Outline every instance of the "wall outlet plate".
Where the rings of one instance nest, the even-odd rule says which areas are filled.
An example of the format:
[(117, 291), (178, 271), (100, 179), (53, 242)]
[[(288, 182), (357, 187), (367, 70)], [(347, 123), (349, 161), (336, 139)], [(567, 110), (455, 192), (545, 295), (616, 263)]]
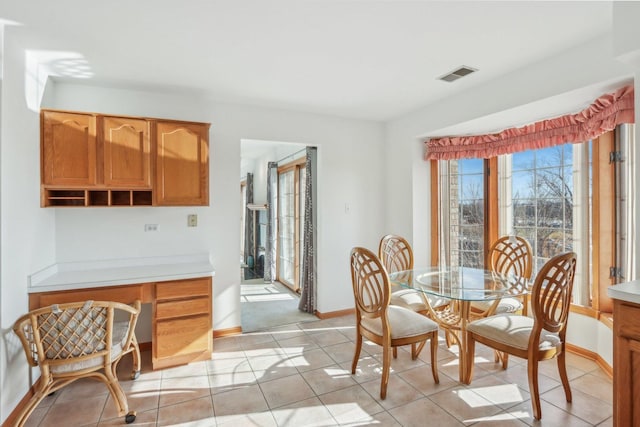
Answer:
[(188, 215), (188, 227), (197, 227), (197, 215), (195, 214), (192, 214)]
[(145, 232), (154, 231), (158, 231), (158, 224), (145, 224), (144, 228)]

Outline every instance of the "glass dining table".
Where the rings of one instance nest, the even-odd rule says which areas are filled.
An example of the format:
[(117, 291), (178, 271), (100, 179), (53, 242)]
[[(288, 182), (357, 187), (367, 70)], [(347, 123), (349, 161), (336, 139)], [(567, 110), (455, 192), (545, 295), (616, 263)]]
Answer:
[[(467, 337), (466, 328), (468, 323), (473, 317), (470, 304), (475, 301), (490, 303), (491, 308), (485, 315), (491, 315), (502, 298), (526, 295), (530, 288), (529, 280), (517, 276), (500, 274), (492, 271), (474, 268), (462, 267), (424, 267), (390, 273), (389, 277), (392, 284), (420, 292), (428, 309), (430, 317), (434, 319), (445, 333), (448, 346), (453, 339), (459, 346), (459, 380), (467, 385), (471, 381), (468, 377), (468, 364), (473, 363), (474, 355), (467, 354)], [(441, 304), (444, 299), (448, 304)], [(438, 304), (431, 302), (438, 300)]]

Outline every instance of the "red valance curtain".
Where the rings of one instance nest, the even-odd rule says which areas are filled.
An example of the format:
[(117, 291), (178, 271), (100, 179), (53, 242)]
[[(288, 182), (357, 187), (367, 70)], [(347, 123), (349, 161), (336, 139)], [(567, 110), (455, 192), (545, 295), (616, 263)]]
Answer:
[(634, 89), (633, 84), (622, 88), (613, 93), (607, 94), (600, 97), (586, 109), (580, 112), (538, 122), (518, 128), (509, 128), (495, 134), (432, 138), (425, 142), (426, 149), (425, 160), (448, 160), (464, 158), (489, 158), (499, 155), (534, 149), (543, 148), (573, 142), (582, 142), (596, 137), (615, 128), (620, 123), (634, 123)]

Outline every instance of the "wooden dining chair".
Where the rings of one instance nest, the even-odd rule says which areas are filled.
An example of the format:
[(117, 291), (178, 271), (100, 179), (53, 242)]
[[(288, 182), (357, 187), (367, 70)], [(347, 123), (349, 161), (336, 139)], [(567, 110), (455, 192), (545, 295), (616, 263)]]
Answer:
[(40, 377), (35, 386), (34, 394), (17, 416), (16, 426), (21, 427), (40, 402), (48, 395), (81, 378), (89, 378), (103, 382), (112, 396), (119, 415), (124, 417), (126, 424), (135, 421), (136, 413), (129, 410), (126, 396), (119, 383), (116, 372), (117, 364), (125, 353), (133, 352), (134, 330), (140, 310), (140, 301), (136, 301), (132, 306), (116, 302), (96, 301), (85, 301), (54, 305), (34, 310), (18, 318), (13, 325), (13, 330), (19, 337), (30, 367), (39, 367)]
[(351, 250), (350, 262), (351, 274), (356, 314), (356, 346), (352, 366), (352, 374), (355, 374), (362, 346), (363, 337), (383, 347), (383, 367), (380, 392), (380, 398), (385, 400), (390, 369), (392, 348), (407, 345), (412, 345), (412, 360), (417, 357), (415, 345), (430, 340), (431, 360), (432, 375), (435, 383), (439, 383), (437, 366), (438, 328), (436, 323), (427, 317), (406, 308), (399, 306), (390, 305), (390, 282), (387, 272), (376, 255), (368, 249), (360, 247), (356, 247)]
[[(489, 249), (488, 254), (488, 266), (489, 270), (505, 275), (510, 274), (530, 279), (532, 274), (533, 262), (532, 248), (527, 240), (519, 236), (503, 236), (494, 242)], [(513, 313), (521, 310), (525, 316), (528, 312), (528, 305), (526, 295), (515, 297), (507, 297), (492, 301), (474, 301), (470, 304), (471, 318), (481, 318), (492, 314), (509, 313)]]
[[(570, 252), (553, 257), (547, 261), (535, 278), (531, 296), (533, 317), (509, 313), (496, 315), (473, 321), (467, 325), (468, 347), (468, 360), (473, 360), (475, 352), (475, 343), (479, 342), (500, 352), (522, 358), (527, 360), (529, 388), (535, 420), (541, 419), (541, 411), (538, 382), (538, 362), (556, 357), (560, 376), (567, 402), (571, 402), (572, 397), (565, 364), (565, 343), (567, 323), (570, 308), (572, 291), (576, 265), (576, 253)], [(466, 378), (469, 384), (473, 375), (473, 363), (469, 363)]]
[[(403, 288), (396, 286), (392, 286), (391, 300), (391, 304), (407, 308), (418, 313), (428, 316), (437, 321), (442, 317), (451, 317), (450, 312), (444, 312), (450, 305), (449, 299), (428, 295), (415, 289)], [(414, 266), (413, 249), (406, 239), (401, 236), (393, 234), (388, 234), (383, 236), (379, 244), (378, 254), (381, 261), (389, 274), (404, 271), (412, 270)], [(457, 338), (455, 330), (455, 325), (449, 325), (445, 319), (443, 324), (446, 330), (445, 334), (446, 341), (448, 348)], [(411, 273), (407, 273), (406, 282), (411, 283)], [(423, 346), (419, 346), (417, 353), (419, 354)], [(397, 355), (394, 348), (394, 356)], [(432, 307), (429, 309), (428, 303)]]
[[(379, 244), (378, 254), (379, 258), (389, 274), (401, 271), (412, 270), (414, 266), (413, 249), (406, 239), (400, 236), (392, 234), (388, 234), (383, 237)], [(442, 309), (451, 302), (447, 299), (434, 297), (413, 289), (392, 287), (391, 300), (390, 304), (404, 307), (424, 315), (429, 315), (427, 304), (426, 298), (434, 310)]]

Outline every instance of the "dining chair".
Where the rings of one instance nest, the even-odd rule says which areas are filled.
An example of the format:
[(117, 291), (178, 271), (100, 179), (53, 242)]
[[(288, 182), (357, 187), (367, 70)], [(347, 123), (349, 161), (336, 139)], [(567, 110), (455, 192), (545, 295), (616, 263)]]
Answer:
[[(510, 313), (500, 314), (476, 320), (468, 324), (467, 329), (468, 345), (468, 360), (473, 360), (475, 352), (475, 343), (479, 342), (502, 353), (522, 358), (527, 360), (528, 381), (535, 420), (541, 419), (541, 411), (538, 382), (538, 363), (555, 357), (567, 402), (571, 402), (572, 397), (565, 364), (565, 343), (567, 323), (570, 308), (572, 291), (576, 265), (576, 253), (569, 252), (554, 257), (547, 261), (536, 276), (531, 293), (532, 317)], [(473, 375), (473, 363), (468, 363), (466, 379), (469, 384)]]
[[(414, 289), (402, 288), (398, 286), (392, 286), (391, 304), (407, 308), (418, 313), (431, 317), (435, 321), (441, 317), (445, 318), (443, 325), (447, 326), (445, 333), (446, 344), (449, 348), (453, 342), (457, 340), (455, 323), (457, 323), (457, 319), (446, 319), (456, 314), (449, 313), (449, 299), (429, 295)], [(386, 234), (380, 241), (378, 251), (379, 257), (389, 274), (404, 271), (412, 270), (414, 266), (413, 250), (408, 241), (401, 236), (393, 234)], [(410, 282), (410, 273), (406, 273), (408, 277), (406, 282)], [(422, 345), (418, 350), (418, 355), (422, 349)], [(394, 356), (397, 354), (394, 348)], [(432, 307), (430, 311), (428, 304)]]
[[(532, 274), (533, 260), (532, 250), (531, 246), (527, 240), (519, 236), (503, 236), (494, 242), (490, 247), (488, 253), (488, 267), (491, 271), (505, 275), (510, 274), (530, 279)], [(473, 301), (470, 305), (471, 312), (470, 314), (472, 318), (479, 318), (494, 314), (507, 313), (513, 313), (522, 310), (523, 315), (527, 315), (528, 311), (527, 295), (515, 297), (508, 297), (492, 301)]]
[[(378, 254), (379, 258), (389, 274), (401, 271), (412, 270), (414, 266), (413, 249), (406, 239), (400, 236), (392, 234), (384, 235), (379, 244)], [(428, 295), (423, 292), (412, 289), (401, 288), (397, 289), (392, 289), (390, 304), (404, 307), (424, 315), (429, 315), (429, 312), (426, 299), (428, 299), (431, 306), (434, 310), (441, 309), (449, 304), (449, 300)], [(409, 275), (412, 273), (405, 273)]]
[(22, 427), (38, 404), (48, 395), (81, 378), (90, 378), (105, 383), (113, 399), (119, 415), (124, 416), (127, 424), (132, 423), (136, 417), (135, 411), (129, 411), (127, 399), (119, 383), (116, 372), (117, 364), (125, 353), (133, 352), (134, 330), (140, 310), (140, 301), (135, 301), (132, 306), (116, 302), (98, 301), (86, 301), (52, 305), (34, 310), (16, 319), (12, 330), (18, 335), (30, 366), (40, 368), (40, 378), (36, 384), (34, 394), (17, 416), (16, 427)]
[(434, 321), (425, 316), (403, 307), (390, 305), (390, 282), (387, 272), (378, 257), (368, 249), (360, 247), (356, 247), (351, 250), (350, 263), (352, 283), (355, 302), (357, 338), (351, 373), (355, 375), (362, 346), (363, 337), (383, 347), (383, 367), (380, 392), (380, 398), (385, 400), (390, 369), (392, 348), (408, 345), (412, 345), (412, 360), (417, 359), (416, 344), (430, 342), (432, 375), (435, 383), (439, 383), (437, 367), (438, 327)]

